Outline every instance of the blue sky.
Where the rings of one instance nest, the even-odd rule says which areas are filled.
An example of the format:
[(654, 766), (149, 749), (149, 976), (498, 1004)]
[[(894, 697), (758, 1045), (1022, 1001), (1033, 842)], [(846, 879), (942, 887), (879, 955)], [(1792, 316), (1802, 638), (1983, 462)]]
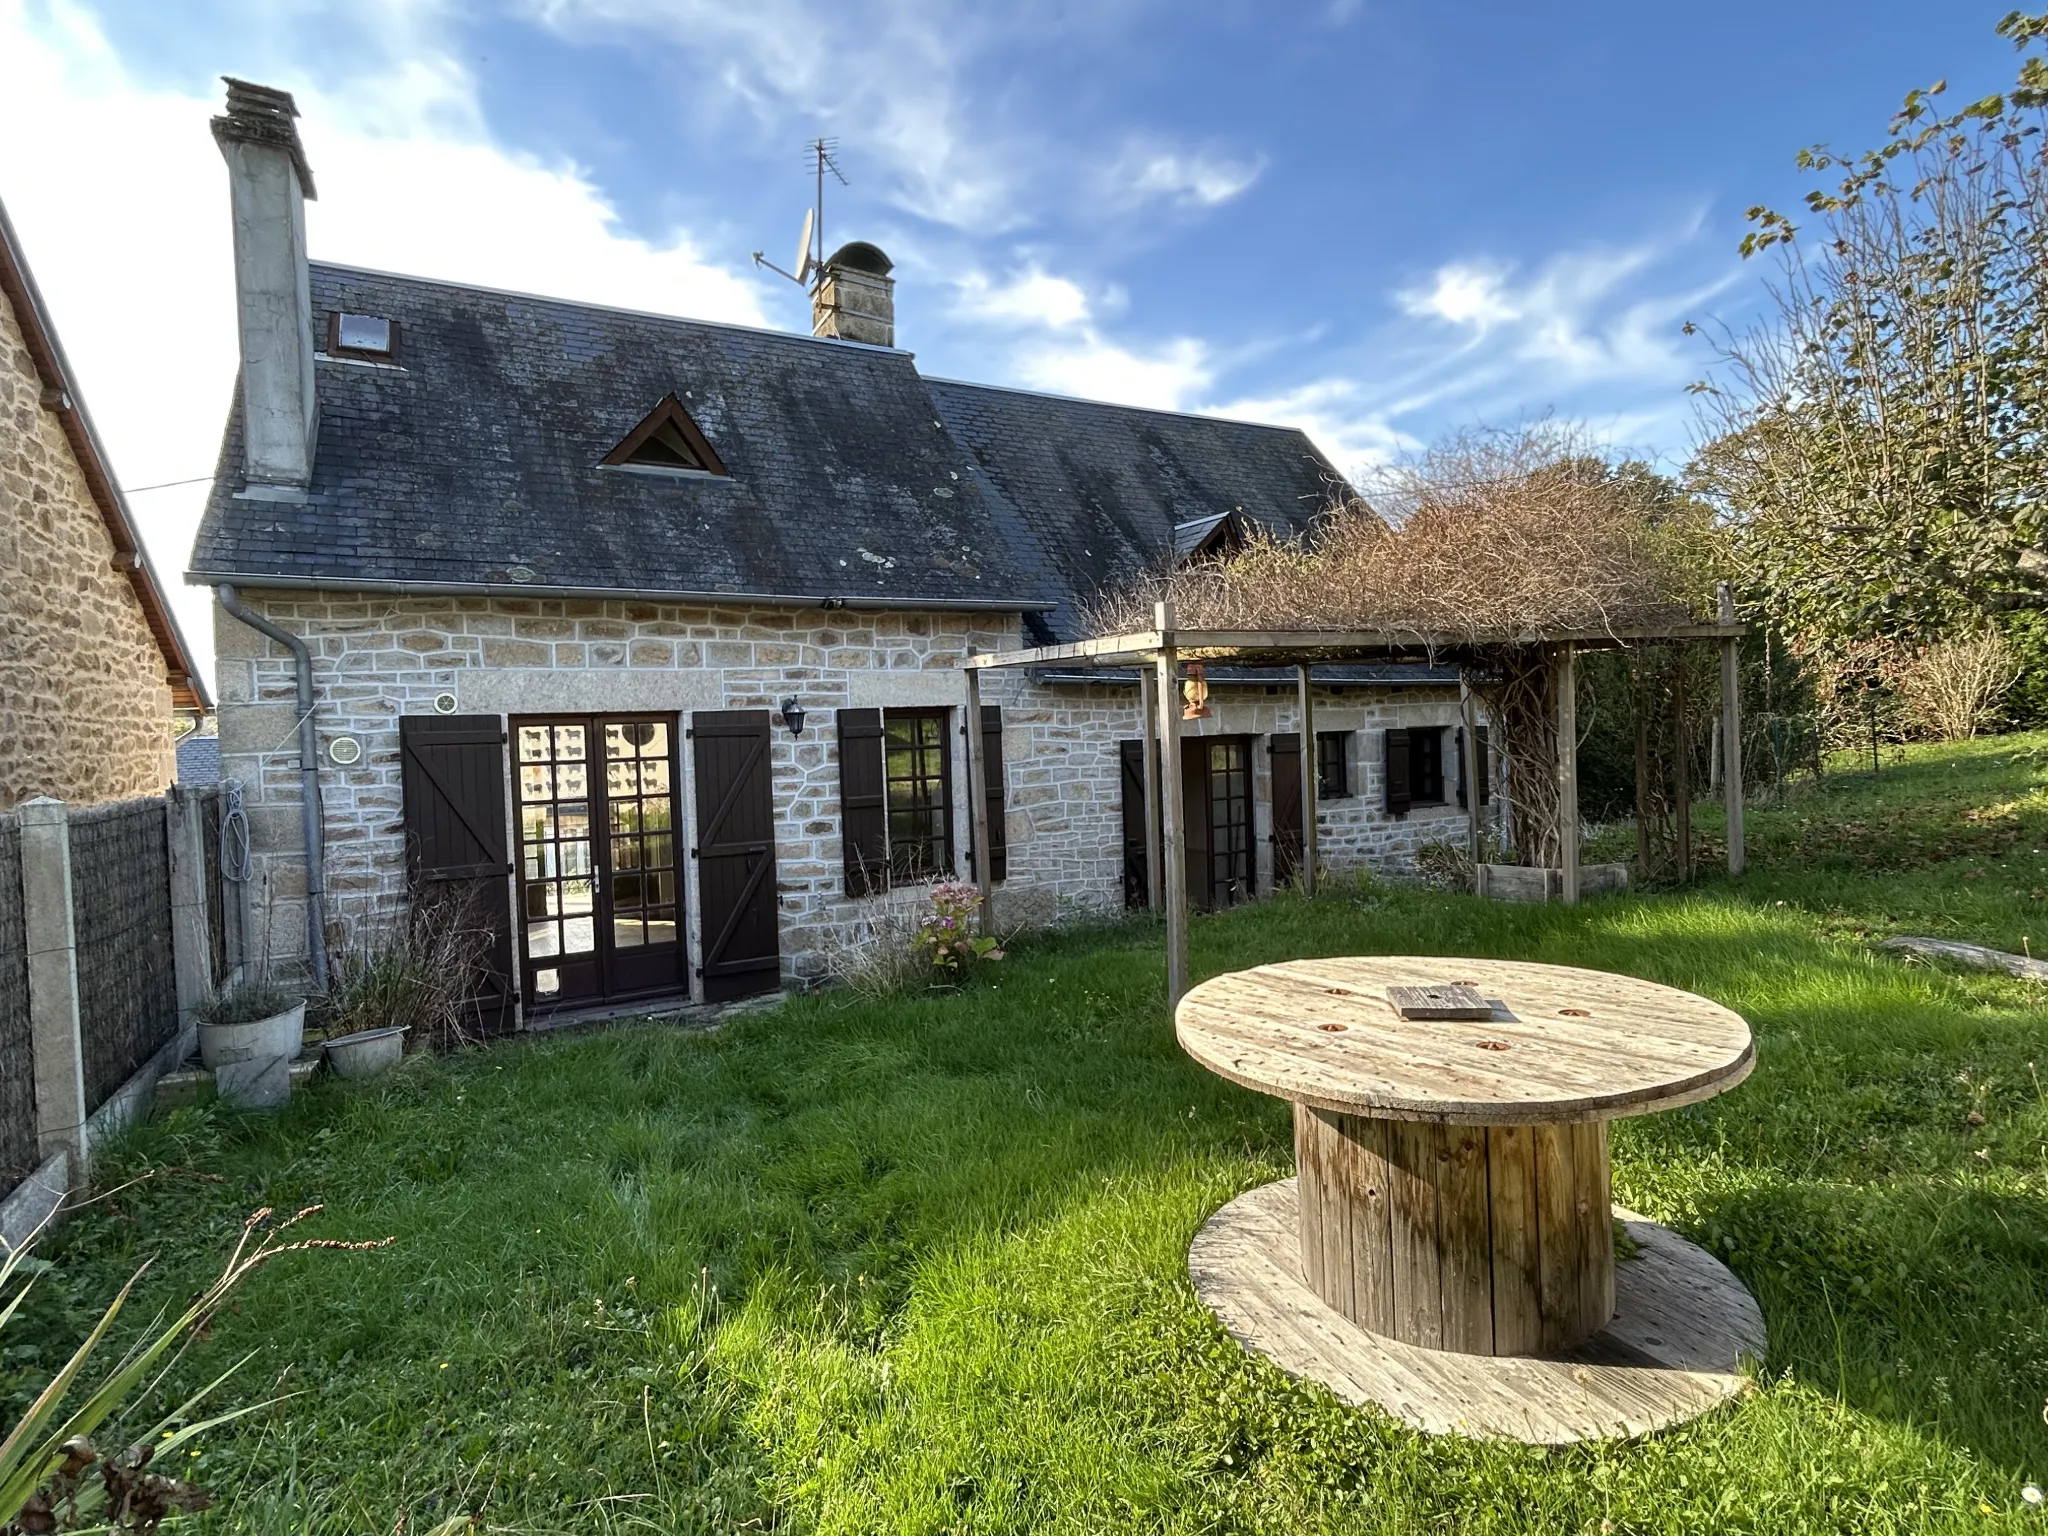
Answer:
[[(0, 0), (0, 182), (124, 480), (136, 487), (207, 472), (233, 374), (224, 176), (205, 127), (225, 72), (294, 89), (321, 196), (309, 218), (315, 256), (693, 315), (808, 329), (804, 295), (747, 262), (756, 247), (786, 262), (809, 196), (803, 141), (833, 134), (851, 186), (827, 189), (827, 237), (876, 240), (897, 259), (899, 339), (930, 373), (1302, 424), (1347, 468), (1463, 427), (1553, 412), (1674, 465), (1691, 439), (1683, 387), (1708, 361), (1682, 322), (1756, 315), (1760, 276), (1734, 254), (1749, 204), (1797, 201), (1799, 146), (1874, 144), (1903, 92), (1945, 74), (1958, 98), (2008, 81), (2012, 54), (1991, 30), (2009, 0), (1742, 0), (1718, 4), (1144, 3), (1128, 0), (873, 5), (849, 0), (330, 0)], [(135, 496), (161, 569), (182, 570), (197, 494), (179, 487)], [(178, 345), (149, 345), (145, 314), (175, 317)]]

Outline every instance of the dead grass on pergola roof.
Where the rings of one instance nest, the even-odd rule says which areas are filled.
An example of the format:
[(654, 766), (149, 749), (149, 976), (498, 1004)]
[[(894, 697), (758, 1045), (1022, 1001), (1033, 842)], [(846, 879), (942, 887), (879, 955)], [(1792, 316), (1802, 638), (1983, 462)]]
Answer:
[(1254, 527), (1244, 548), (1232, 556), (1147, 575), (1099, 597), (1089, 615), (1095, 634), (1147, 630), (1156, 601), (1172, 601), (1180, 627), (1235, 630), (1321, 629), (1450, 636), (1475, 644), (1508, 643), (1527, 635), (1652, 628), (1696, 622), (1711, 571), (1711, 519), (1640, 465), (1611, 463), (1570, 427), (1543, 423), (1513, 431), (1466, 434), (1382, 475), (1365, 499), (1336, 501), (1299, 539)]

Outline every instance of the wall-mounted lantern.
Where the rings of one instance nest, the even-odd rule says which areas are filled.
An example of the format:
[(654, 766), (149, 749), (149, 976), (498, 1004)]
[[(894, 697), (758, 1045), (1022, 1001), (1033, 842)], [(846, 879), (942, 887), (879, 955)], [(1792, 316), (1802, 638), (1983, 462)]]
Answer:
[(806, 712), (794, 696), (784, 699), (780, 707), (780, 714), (793, 737), (801, 735), (806, 716)]
[(1209, 691), (1204, 664), (1199, 661), (1190, 661), (1187, 666), (1187, 677), (1181, 688), (1185, 701), (1182, 719), (1187, 720), (1211, 718), (1211, 712), (1207, 705)]

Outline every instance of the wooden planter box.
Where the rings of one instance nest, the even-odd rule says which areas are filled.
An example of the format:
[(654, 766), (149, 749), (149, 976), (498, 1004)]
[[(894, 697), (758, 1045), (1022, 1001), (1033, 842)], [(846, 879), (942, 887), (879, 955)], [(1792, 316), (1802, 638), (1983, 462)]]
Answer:
[[(1493, 864), (1477, 865), (1475, 887), (1478, 894), (1495, 900), (1537, 902), (1561, 900), (1562, 873), (1559, 869)], [(1580, 871), (1580, 898), (1625, 889), (1629, 882), (1628, 865), (1617, 863), (1582, 865)]]

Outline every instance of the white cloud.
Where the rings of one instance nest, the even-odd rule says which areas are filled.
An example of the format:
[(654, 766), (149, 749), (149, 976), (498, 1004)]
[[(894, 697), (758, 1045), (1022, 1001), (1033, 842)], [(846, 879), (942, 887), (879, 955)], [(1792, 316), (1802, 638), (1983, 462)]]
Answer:
[(1120, 184), (1134, 200), (1164, 199), (1182, 206), (1212, 208), (1234, 199), (1256, 182), (1266, 166), (1263, 158), (1244, 160), (1194, 153), (1133, 148), (1121, 159), (1110, 175), (1113, 183)]
[(1404, 290), (1395, 297), (1405, 313), (1418, 317), (1435, 317), (1451, 324), (1483, 330), (1516, 317), (1518, 312), (1504, 290), (1505, 273), (1498, 268), (1459, 262), (1439, 267), (1429, 288)]
[(1020, 377), (1033, 388), (1115, 403), (1184, 411), (1211, 386), (1216, 372), (1208, 347), (1193, 338), (1175, 338), (1145, 349), (1111, 342), (1091, 330), (1075, 339), (1025, 346), (1015, 355), (1014, 365)]
[(958, 280), (957, 312), (964, 318), (981, 323), (1020, 323), (1062, 330), (1079, 326), (1090, 320), (1092, 307), (1085, 291), (1070, 279), (1051, 275), (1034, 265), (1008, 277), (994, 280), (978, 269)]
[(997, 233), (1028, 221), (1017, 191), (1021, 159), (986, 129), (968, 125), (976, 95), (961, 83), (962, 66), (971, 55), (990, 47), (1005, 25), (1002, 10), (929, 6), (863, 8), (787, 0), (536, 0), (535, 13), (564, 36), (584, 37), (609, 31), (658, 36), (717, 65), (695, 88), (716, 81), (726, 103), (778, 136), (795, 120), (816, 125), (828, 134), (858, 124), (846, 147), (852, 168), (879, 160), (895, 178), (889, 200), (917, 216), (957, 228)]
[[(1186, 409), (1213, 383), (1217, 367), (1206, 344), (1192, 338), (1176, 337), (1149, 346), (1125, 344), (1108, 338), (1097, 323), (1098, 307), (1079, 283), (1030, 263), (1021, 270), (996, 279), (977, 269), (957, 281), (956, 316), (973, 324), (1005, 330), (1018, 339), (1006, 352), (1009, 370), (1029, 387), (1112, 402), (1168, 409)], [(1105, 307), (1120, 307), (1124, 296), (1118, 291), (1105, 295)]]
[[(1056, 38), (1075, 48), (1106, 54), (1139, 7), (1116, 0), (1066, 0), (1022, 6), (987, 6), (967, 0), (923, 0), (915, 5), (828, 0), (529, 0), (538, 18), (568, 38), (655, 37), (703, 62), (688, 111), (735, 116), (779, 136), (801, 122), (827, 134), (841, 133), (850, 172), (878, 166), (888, 179), (882, 198), (912, 215), (976, 236), (1000, 235), (1038, 223), (1111, 218), (1156, 201), (1202, 210), (1226, 203), (1257, 181), (1265, 161), (1190, 149), (1154, 134), (1136, 139), (1106, 163), (1070, 141), (1057, 114), (1021, 102), (1013, 54)], [(1076, 164), (1092, 164), (1081, 195), (1076, 194)]]
[[(0, 170), (0, 186), (120, 479), (132, 488), (211, 472), (237, 363), (225, 171), (206, 125), (219, 97), (141, 85), (85, 10), (63, 1), (32, 12), (21, 0), (0, 0), (0, 141), (17, 149)], [(306, 85), (307, 62), (273, 53), (253, 12), (247, 37), (222, 48), (228, 68), (295, 90), (319, 197), (309, 208), (309, 243), (314, 257), (709, 318), (761, 324), (762, 312), (750, 281), (708, 261), (686, 231), (652, 242), (623, 234), (614, 209), (579, 167), (507, 152), (490, 141), (466, 73), (435, 47), (422, 14), (399, 6), (376, 11), (377, 37), (396, 51), (370, 74)], [(206, 489), (202, 484), (137, 494), (132, 505), (193, 648), (211, 658), (211, 616), (205, 595), (180, 583)], [(57, 135), (63, 152), (43, 151)]]
[(1582, 399), (1603, 415), (1673, 431), (1685, 415), (1680, 387), (1699, 365), (1680, 339), (1683, 319), (1740, 279), (1732, 260), (1721, 276), (1684, 287), (1654, 281), (1657, 273), (1699, 234), (1697, 214), (1675, 230), (1617, 249), (1558, 252), (1522, 275), (1514, 264), (1498, 259), (1465, 259), (1442, 264), (1423, 283), (1394, 292), (1395, 308), (1420, 327), (1394, 328), (1382, 339), (1379, 393), (1389, 420), (1460, 407), (1472, 420), (1510, 420), (1548, 409), (1571, 411)]

